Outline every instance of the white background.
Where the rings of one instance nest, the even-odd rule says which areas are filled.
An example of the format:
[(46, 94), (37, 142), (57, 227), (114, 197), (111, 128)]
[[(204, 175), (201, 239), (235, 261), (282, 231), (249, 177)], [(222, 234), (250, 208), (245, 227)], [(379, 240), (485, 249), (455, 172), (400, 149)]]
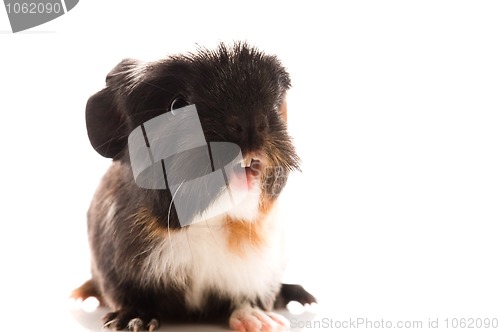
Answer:
[(500, 318), (500, 62), (500, 5), (494, 1), (379, 1), (307, 2), (163, 1), (96, 1), (86, 0), (64, 16), (23, 33), (11, 34), (6, 12), (0, 8), (0, 186), (1, 200), (0, 249), (1, 266), (0, 301), (10, 309), (1, 309), (2, 324), (65, 331), (86, 328), (73, 320), (74, 304), (66, 300), (70, 290), (89, 277), (89, 258), (86, 235), (86, 211), (95, 187), (109, 163), (92, 149), (85, 134), (84, 107), (89, 96), (103, 87), (105, 74), (125, 56), (148, 60), (195, 49), (195, 44), (214, 46), (220, 41), (245, 40), (279, 56), (292, 76), (293, 88), (289, 94), (289, 127), (303, 161), (303, 172), (292, 175), (283, 200), (289, 224), (291, 258), (286, 280), (303, 284), (320, 299), (319, 316), (343, 321), (360, 317), (375, 320), (423, 320), (425, 328), (428, 319), (491, 317)]

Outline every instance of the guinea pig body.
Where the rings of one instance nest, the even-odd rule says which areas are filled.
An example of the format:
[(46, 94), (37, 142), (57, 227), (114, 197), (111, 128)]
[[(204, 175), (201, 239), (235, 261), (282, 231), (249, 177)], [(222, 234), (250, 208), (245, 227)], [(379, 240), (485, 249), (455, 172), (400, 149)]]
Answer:
[[(161, 319), (203, 319), (228, 316), (231, 329), (242, 331), (279, 330), (287, 325), (286, 319), (272, 312), (273, 307), (282, 306), (292, 300), (306, 304), (316, 300), (299, 285), (281, 285), (284, 266), (283, 239), (283, 221), (277, 217), (277, 199), (290, 172), (298, 167), (298, 158), (286, 130), (286, 92), (290, 85), (288, 74), (275, 57), (266, 55), (241, 42), (229, 48), (222, 44), (215, 51), (201, 50), (197, 53), (172, 57), (153, 63), (141, 63), (131, 60), (124, 60), (108, 74), (105, 88), (90, 98), (86, 109), (87, 127), (91, 143), (100, 154), (114, 160), (101, 182), (88, 211), (88, 229), (91, 252), (92, 279), (74, 291), (73, 296), (79, 298), (94, 296), (113, 310), (104, 319), (105, 325), (114, 329), (155, 330)], [(206, 142), (218, 141), (236, 143), (242, 152), (241, 167), (245, 168), (245, 200), (228, 211), (189, 225), (182, 225), (173, 202), (175, 193), (167, 189), (143, 189), (135, 183), (126, 139), (133, 129), (161, 114), (172, 110), (174, 102), (181, 105), (195, 104)], [(206, 205), (196, 207), (201, 210), (210, 210), (219, 200), (215, 195)], [(176, 171), (188, 176), (185, 165), (180, 165)]]

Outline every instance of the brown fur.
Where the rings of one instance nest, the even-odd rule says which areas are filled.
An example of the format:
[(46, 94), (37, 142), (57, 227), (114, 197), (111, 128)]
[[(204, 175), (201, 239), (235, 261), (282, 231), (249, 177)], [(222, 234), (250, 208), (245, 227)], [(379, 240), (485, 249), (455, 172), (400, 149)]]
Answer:
[(287, 103), (286, 99), (284, 99), (280, 107), (279, 112), (282, 119), (286, 124), (287, 122)]
[(102, 304), (102, 299), (100, 294), (95, 284), (92, 279), (85, 282), (79, 287), (74, 290), (73, 291), (70, 296), (72, 298), (76, 300), (82, 300), (82, 301), (90, 297), (94, 297), (97, 298)]
[(246, 252), (245, 249), (246, 246), (262, 247), (269, 240), (266, 236), (264, 220), (260, 218), (253, 223), (246, 222), (241, 220), (236, 220), (226, 216), (225, 227), (229, 235), (227, 246), (230, 251), (244, 258)]

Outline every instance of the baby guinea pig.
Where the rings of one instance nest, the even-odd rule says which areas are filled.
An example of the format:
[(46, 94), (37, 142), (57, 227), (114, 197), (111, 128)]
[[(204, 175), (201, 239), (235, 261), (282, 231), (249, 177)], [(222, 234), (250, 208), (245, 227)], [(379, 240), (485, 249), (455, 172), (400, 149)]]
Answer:
[[(298, 169), (299, 160), (287, 131), (286, 93), (290, 86), (290, 76), (276, 57), (265, 54), (245, 43), (221, 44), (214, 50), (200, 49), (195, 53), (171, 56), (155, 62), (144, 63), (129, 59), (122, 60), (106, 77), (106, 87), (89, 98), (86, 108), (86, 122), (90, 142), (98, 153), (114, 161), (100, 183), (88, 212), (88, 231), (91, 254), (92, 278), (74, 291), (72, 297), (82, 299), (93, 296), (113, 310), (104, 317), (104, 325), (115, 330), (127, 328), (134, 331), (158, 329), (159, 323), (175, 319), (203, 321), (215, 317), (228, 318), (230, 328), (237, 331), (275, 331), (287, 328), (287, 319), (271, 311), (295, 300), (303, 304), (315, 302), (315, 298), (300, 286), (280, 283), (284, 268), (283, 241), (283, 221), (277, 218), (277, 199), (291, 171)], [(241, 153), (240, 167), (244, 169), (239, 178), (228, 177), (228, 181), (247, 193), (243, 201), (226, 211), (195, 223), (182, 224), (172, 190), (143, 188), (135, 183), (128, 138), (132, 131), (148, 121), (165, 113), (189, 105), (195, 105), (206, 142), (229, 142), (238, 146)], [(216, 195), (205, 202), (187, 202), (199, 212), (211, 209), (217, 199)], [(185, 164), (176, 170), (187, 177), (189, 165)]]

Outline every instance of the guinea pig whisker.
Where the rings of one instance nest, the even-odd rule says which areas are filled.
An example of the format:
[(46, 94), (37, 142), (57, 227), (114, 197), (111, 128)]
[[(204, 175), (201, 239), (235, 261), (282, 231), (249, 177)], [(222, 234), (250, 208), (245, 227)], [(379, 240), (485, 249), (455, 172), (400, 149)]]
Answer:
[(96, 148), (100, 148), (115, 141), (119, 140), (128, 136), (128, 134), (126, 135), (119, 135), (116, 133), (120, 132), (122, 127), (126, 126), (126, 123), (123, 123), (118, 126), (117, 126), (113, 132), (113, 133), (109, 139), (103, 142), (98, 146), (96, 146)]
[(173, 259), (174, 250), (171, 238), (170, 220), (171, 214), (171, 209), (174, 202), (174, 199), (177, 194), (179, 190), (182, 186), (184, 184), (185, 180), (183, 180), (172, 196), (171, 203), (170, 201), (167, 217), (167, 229), (168, 239), (170, 246), (171, 249), (170, 252), (171, 259)]
[(153, 87), (165, 92), (170, 92), (168, 93), (172, 92), (162, 87), (157, 85), (150, 82), (146, 82), (148, 81), (144, 82), (145, 84)]
[(191, 254), (192, 259), (194, 256), (190, 240), (189, 235), (189, 233), (188, 232), (184, 232), (184, 233), (186, 237), (186, 241), (189, 247), (190, 252)]
[(135, 115), (142, 115), (147, 113), (150, 112), (162, 110), (166, 110), (166, 108), (150, 108), (152, 109), (148, 109), (137, 112)]

